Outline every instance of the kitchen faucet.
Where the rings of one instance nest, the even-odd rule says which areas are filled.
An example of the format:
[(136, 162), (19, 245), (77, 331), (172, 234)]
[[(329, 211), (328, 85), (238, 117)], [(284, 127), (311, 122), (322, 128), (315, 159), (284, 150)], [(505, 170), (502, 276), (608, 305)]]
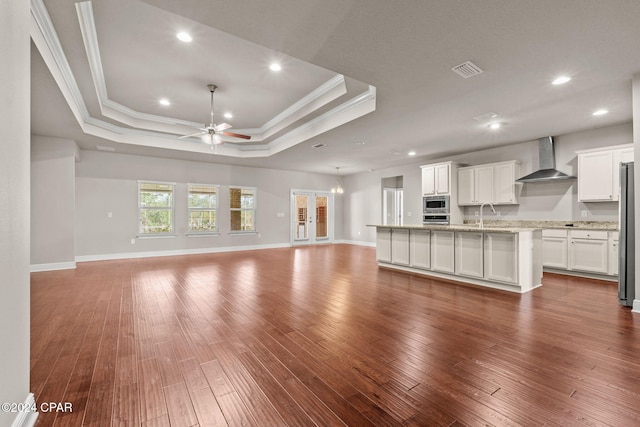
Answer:
[(488, 204), (490, 207), (491, 211), (495, 214), (496, 214), (496, 212), (492, 203), (488, 202), (483, 202), (480, 207), (480, 211), (479, 228), (481, 229), (484, 227), (483, 222), (483, 207)]

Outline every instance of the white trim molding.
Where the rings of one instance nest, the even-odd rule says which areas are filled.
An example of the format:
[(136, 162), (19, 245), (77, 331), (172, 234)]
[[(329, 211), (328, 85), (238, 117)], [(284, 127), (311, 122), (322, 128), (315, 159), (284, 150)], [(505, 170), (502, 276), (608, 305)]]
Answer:
[(34, 272), (53, 271), (60, 270), (75, 269), (76, 265), (75, 261), (70, 262), (47, 263), (43, 264), (30, 264), (30, 272)]
[(633, 303), (632, 312), (636, 313), (640, 313), (640, 300), (638, 299), (634, 299)]
[[(36, 410), (31, 411), (19, 411), (11, 426), (12, 427), (32, 427), (35, 425), (37, 418), (39, 414)], [(27, 397), (22, 405), (22, 408), (36, 408), (36, 403), (35, 398), (33, 393), (29, 393)]]
[(250, 245), (209, 248), (157, 251), (136, 252), (109, 254), (101, 254), (76, 256), (76, 262), (85, 262), (111, 260), (142, 258), (155, 257), (174, 256), (203, 254), (255, 250), (283, 248), (288, 248), (292, 246), (288, 243), (282, 243), (280, 244)]
[(332, 243), (339, 244), (347, 244), (361, 246), (370, 247), (375, 248), (377, 243), (373, 242), (358, 241), (352, 240), (337, 240)]

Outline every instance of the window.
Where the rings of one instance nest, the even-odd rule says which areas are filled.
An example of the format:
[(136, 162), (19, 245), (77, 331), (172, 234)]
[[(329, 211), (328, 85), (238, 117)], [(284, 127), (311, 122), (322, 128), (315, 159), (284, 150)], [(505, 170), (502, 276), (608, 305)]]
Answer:
[(164, 235), (173, 234), (174, 230), (174, 192), (175, 184), (171, 183), (151, 182), (138, 182), (139, 229), (138, 231), (140, 235)]
[(218, 233), (217, 213), (218, 193), (218, 186), (214, 185), (198, 184), (188, 184), (188, 231), (191, 233)]
[(257, 188), (241, 187), (230, 187), (230, 214), (231, 218), (230, 223), (230, 228), (231, 232), (255, 232), (255, 222), (256, 200)]

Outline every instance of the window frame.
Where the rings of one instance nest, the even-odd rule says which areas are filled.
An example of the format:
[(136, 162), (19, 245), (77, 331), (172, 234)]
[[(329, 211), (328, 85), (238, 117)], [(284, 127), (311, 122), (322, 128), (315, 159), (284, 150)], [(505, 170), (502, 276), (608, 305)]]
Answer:
[[(149, 180), (137, 180), (137, 197), (138, 201), (137, 218), (137, 238), (153, 238), (174, 237), (176, 236), (175, 225), (175, 205), (176, 183), (174, 182), (157, 181)], [(141, 192), (143, 184), (154, 184), (167, 185), (171, 186), (171, 191), (170, 206), (166, 207), (162, 207), (154, 206), (150, 207), (142, 206), (141, 196)], [(146, 233), (142, 232), (141, 227), (142, 212), (146, 210), (165, 210), (170, 212), (171, 221), (170, 222), (170, 231), (166, 232), (152, 233)]]
[[(186, 236), (206, 236), (219, 235), (220, 233), (219, 209), (220, 185), (216, 184), (192, 183), (187, 183), (187, 231)], [(213, 208), (209, 207), (205, 208), (193, 207), (189, 206), (189, 201), (191, 193), (191, 186), (210, 187), (215, 189), (216, 202)], [(191, 212), (197, 212), (200, 211), (211, 211), (215, 212), (215, 231), (195, 231), (190, 229)]]
[[(229, 214), (230, 216), (229, 221), (229, 225), (230, 229), (229, 234), (254, 234), (258, 233), (257, 228), (257, 205), (258, 187), (243, 186), (233, 185), (229, 185)], [(231, 208), (231, 189), (240, 189), (242, 193), (242, 191), (247, 190), (251, 190), (253, 193), (253, 208)], [(235, 230), (231, 229), (231, 223), (234, 211), (252, 211), (253, 215), (253, 230)]]

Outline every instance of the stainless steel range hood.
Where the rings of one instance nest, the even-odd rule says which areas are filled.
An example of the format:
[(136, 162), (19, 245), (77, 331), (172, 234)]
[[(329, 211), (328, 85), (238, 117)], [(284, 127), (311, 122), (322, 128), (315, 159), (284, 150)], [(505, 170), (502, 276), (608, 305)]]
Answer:
[(516, 180), (516, 182), (530, 183), (531, 182), (542, 182), (575, 179), (576, 177), (568, 175), (555, 169), (555, 163), (554, 142), (551, 136), (539, 139), (539, 163), (540, 169), (537, 171)]

